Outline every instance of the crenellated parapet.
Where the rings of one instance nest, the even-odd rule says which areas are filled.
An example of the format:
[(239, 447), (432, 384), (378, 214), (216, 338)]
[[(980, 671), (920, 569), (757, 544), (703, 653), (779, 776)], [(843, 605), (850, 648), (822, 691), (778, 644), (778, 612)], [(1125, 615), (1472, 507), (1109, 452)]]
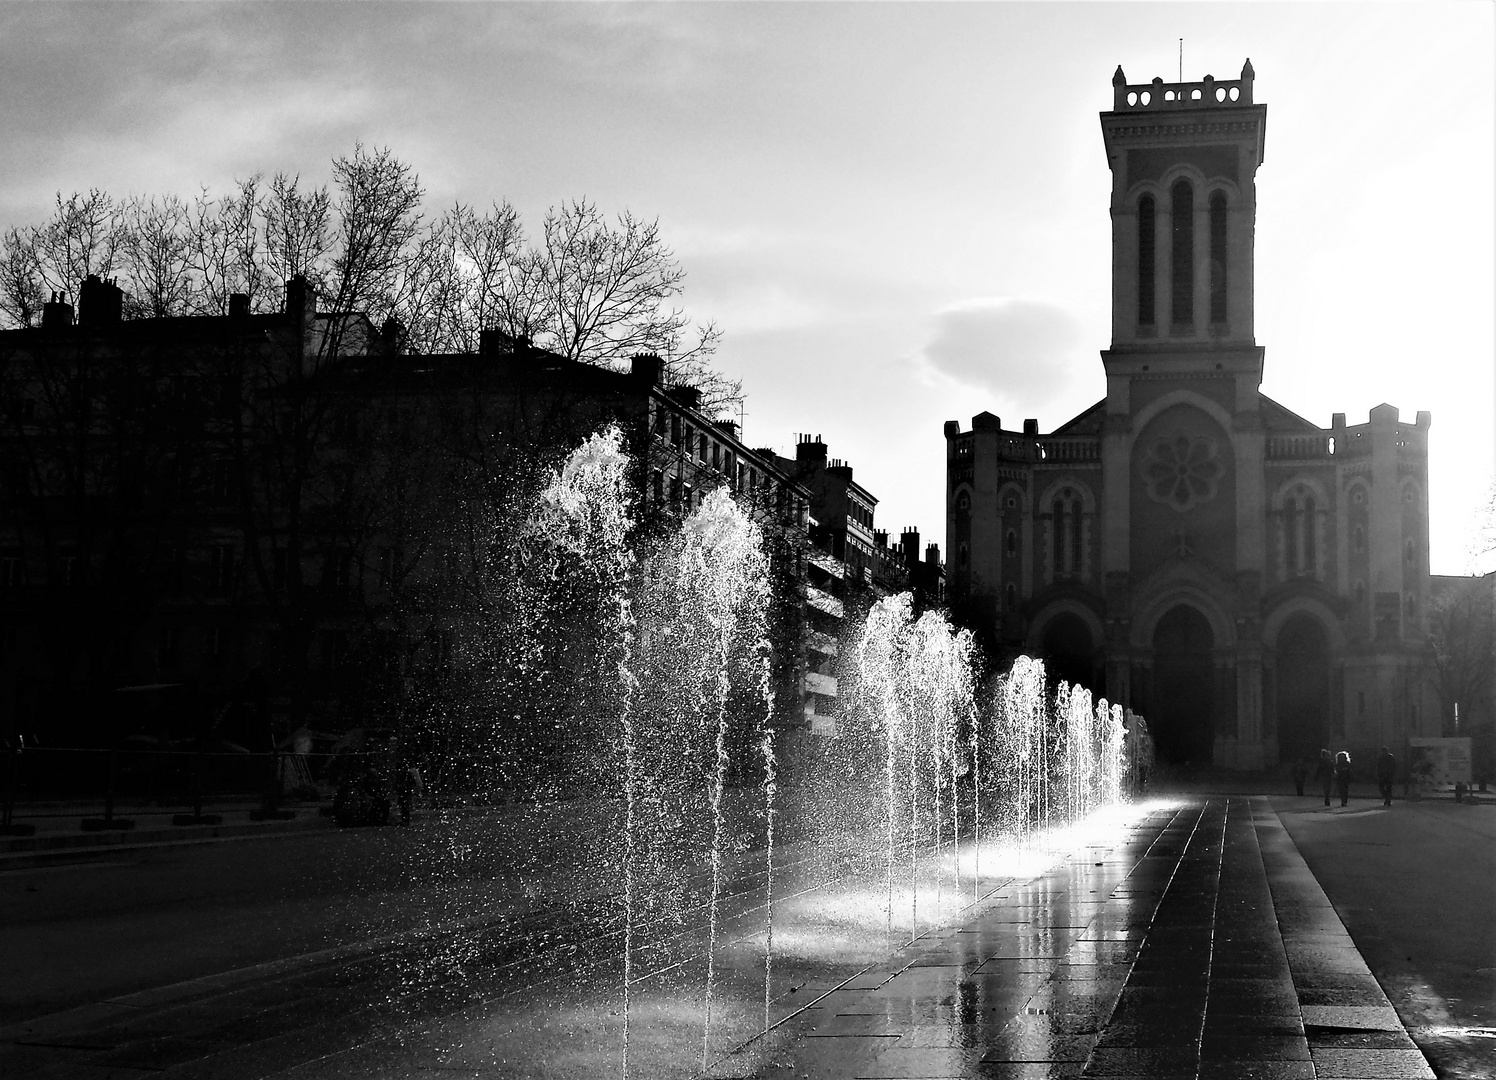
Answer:
[(1251, 105), (1254, 73), (1249, 59), (1237, 80), (1217, 80), (1208, 74), (1198, 82), (1166, 82), (1158, 76), (1148, 83), (1129, 85), (1120, 65), (1113, 77), (1115, 112), (1151, 110), (1214, 108), (1231, 108)]

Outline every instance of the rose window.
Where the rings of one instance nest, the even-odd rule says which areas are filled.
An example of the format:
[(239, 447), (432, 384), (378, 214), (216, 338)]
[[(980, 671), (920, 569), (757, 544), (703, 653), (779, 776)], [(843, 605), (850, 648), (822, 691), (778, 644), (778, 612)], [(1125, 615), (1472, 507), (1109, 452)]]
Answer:
[(1217, 455), (1215, 440), (1200, 436), (1180, 435), (1154, 442), (1143, 465), (1143, 470), (1149, 497), (1183, 512), (1213, 498), (1217, 493), (1219, 481), (1225, 470)]

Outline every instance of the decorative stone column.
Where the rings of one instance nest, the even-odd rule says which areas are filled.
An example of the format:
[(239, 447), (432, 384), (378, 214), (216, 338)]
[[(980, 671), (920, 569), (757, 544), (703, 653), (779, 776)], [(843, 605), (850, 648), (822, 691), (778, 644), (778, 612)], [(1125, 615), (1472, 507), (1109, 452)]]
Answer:
[(1275, 757), (1275, 748), (1270, 748), (1264, 740), (1262, 707), (1263, 672), (1260, 642), (1241, 643), (1238, 652), (1236, 686), (1236, 715), (1238, 739), (1238, 769), (1258, 771), (1269, 764), (1269, 757)]

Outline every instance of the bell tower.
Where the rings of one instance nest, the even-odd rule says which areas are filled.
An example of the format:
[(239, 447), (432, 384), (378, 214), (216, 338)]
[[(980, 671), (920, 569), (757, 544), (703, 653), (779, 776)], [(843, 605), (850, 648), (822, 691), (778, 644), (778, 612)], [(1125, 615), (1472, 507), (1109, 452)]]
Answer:
[(1253, 251), (1255, 212), (1255, 173), (1263, 158), (1266, 108), (1253, 103), (1253, 68), (1248, 60), (1238, 80), (1218, 81), (1208, 75), (1200, 82), (1128, 84), (1120, 66), (1113, 77), (1114, 108), (1100, 117), (1113, 183), (1111, 206), (1113, 244), (1112, 351), (1187, 352), (1253, 348)]

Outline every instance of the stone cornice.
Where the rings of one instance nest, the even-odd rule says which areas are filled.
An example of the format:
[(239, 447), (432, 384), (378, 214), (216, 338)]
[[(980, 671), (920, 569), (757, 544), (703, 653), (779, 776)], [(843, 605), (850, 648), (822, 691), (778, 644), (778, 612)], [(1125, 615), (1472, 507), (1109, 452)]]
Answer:
[(1110, 128), (1109, 133), (1118, 139), (1150, 138), (1185, 139), (1197, 139), (1203, 136), (1237, 137), (1257, 133), (1259, 129), (1259, 120), (1255, 118), (1226, 121), (1166, 122), (1161, 118), (1156, 122), (1128, 125), (1117, 125)]

